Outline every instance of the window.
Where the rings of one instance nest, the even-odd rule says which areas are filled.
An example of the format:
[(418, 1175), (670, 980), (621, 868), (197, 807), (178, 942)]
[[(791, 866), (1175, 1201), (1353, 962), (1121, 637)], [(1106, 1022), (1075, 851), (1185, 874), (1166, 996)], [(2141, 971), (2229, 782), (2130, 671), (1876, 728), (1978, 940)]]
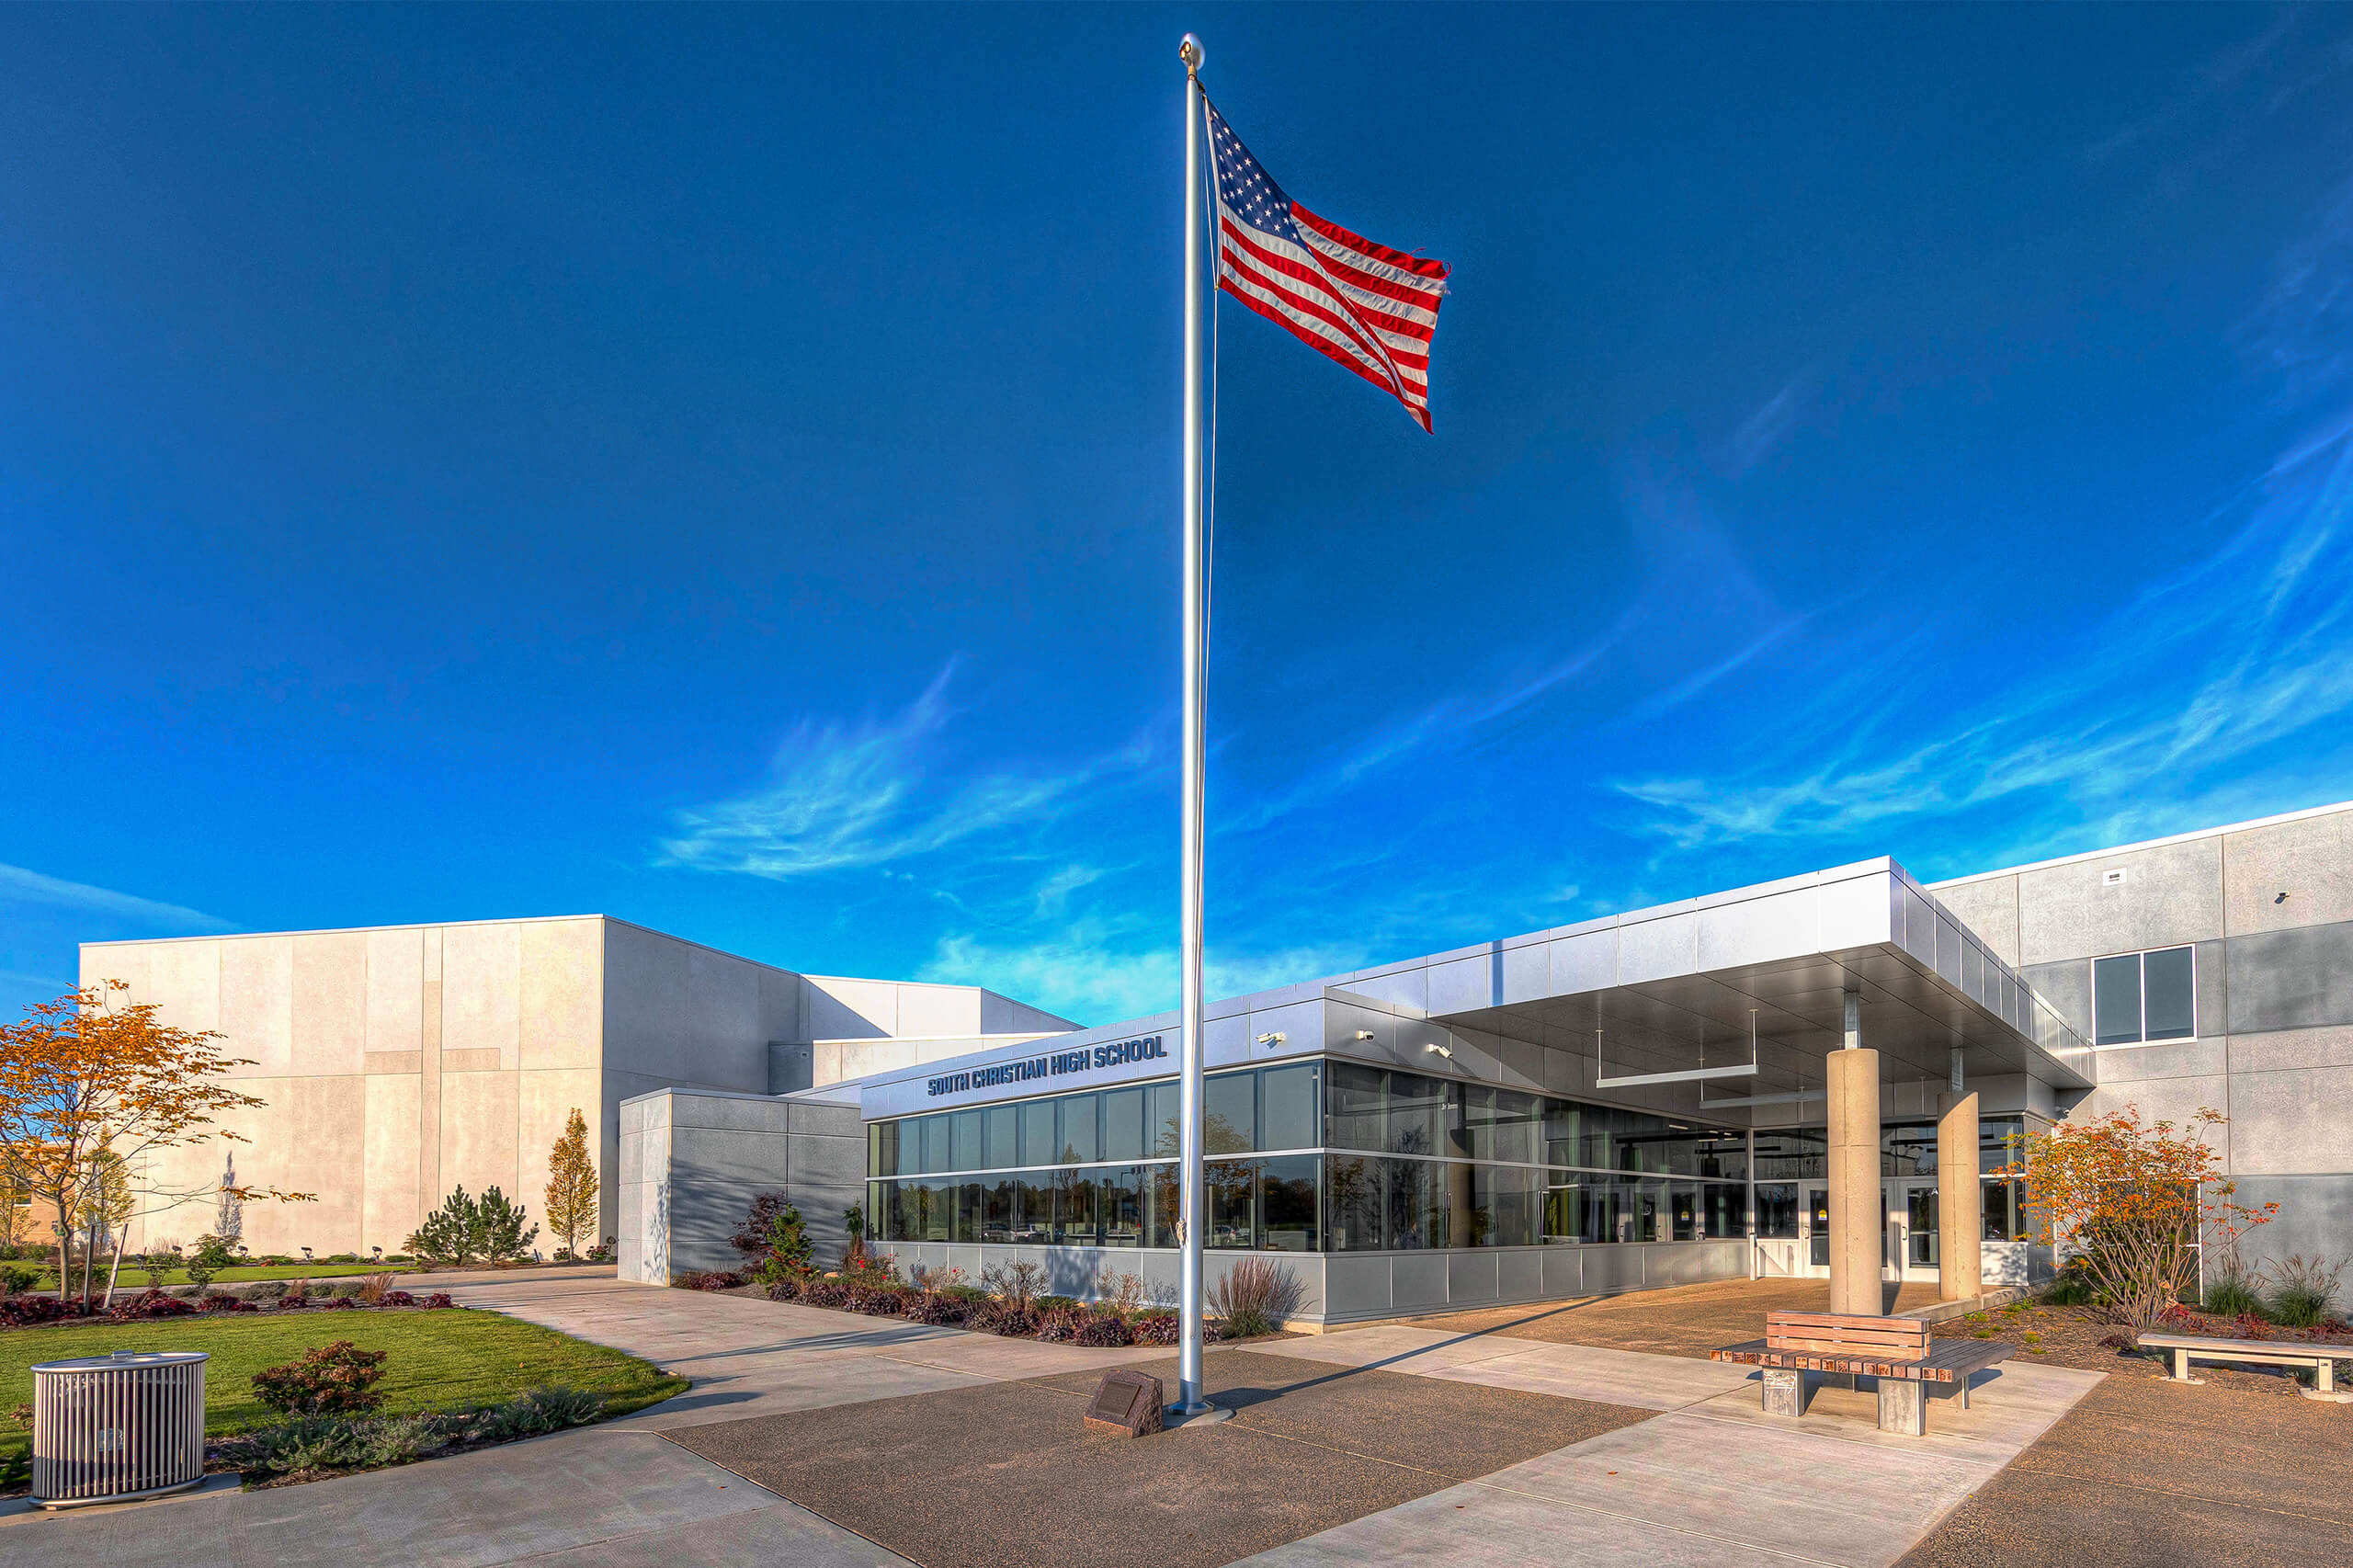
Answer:
[(1756, 1233), (1759, 1236), (1794, 1238), (1798, 1233), (1798, 1190), (1795, 1183), (1759, 1183), (1755, 1189)]
[(1273, 1150), (1314, 1148), (1317, 1144), (1316, 1085), (1319, 1069), (1312, 1064), (1266, 1070), (1259, 1074), (1261, 1092), (1259, 1148)]
[(2092, 967), (2095, 1043), (2100, 1046), (2195, 1038), (2194, 949), (2183, 947), (2097, 959)]

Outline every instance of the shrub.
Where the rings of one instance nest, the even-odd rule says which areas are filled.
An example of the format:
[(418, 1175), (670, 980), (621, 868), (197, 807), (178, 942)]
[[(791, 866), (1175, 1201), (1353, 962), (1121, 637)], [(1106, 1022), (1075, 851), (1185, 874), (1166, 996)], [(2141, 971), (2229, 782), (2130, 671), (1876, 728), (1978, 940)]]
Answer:
[(1098, 1304), (1130, 1318), (1143, 1309), (1151, 1293), (1146, 1282), (1141, 1276), (1131, 1272), (1114, 1271), (1099, 1275), (1096, 1282), (1096, 1292)]
[(706, 1291), (718, 1291), (740, 1288), (746, 1281), (742, 1274), (733, 1271), (712, 1271), (700, 1276), (694, 1289)]
[(208, 1291), (197, 1297), (196, 1305), (200, 1312), (250, 1312), (259, 1310), (256, 1303), (224, 1292)]
[(2203, 1312), (2215, 1316), (2229, 1317), (2262, 1314), (2265, 1309), (2256, 1280), (2251, 1279), (2238, 1267), (2229, 1267), (2208, 1284), (2201, 1304)]
[(2275, 1261), (2267, 1270), (2268, 1316), (2283, 1325), (2303, 1328), (2317, 1327), (2330, 1318), (2347, 1261), (2341, 1259), (2332, 1266), (2325, 1256), (2297, 1255)]
[(847, 1304), (849, 1288), (836, 1279), (819, 1277), (803, 1281), (801, 1290), (801, 1301), (813, 1307), (837, 1309)]
[(2040, 1299), (2045, 1304), (2056, 1306), (2080, 1306), (2091, 1304), (2098, 1296), (2097, 1286), (2081, 1256), (2068, 1260), (2052, 1283), (2043, 1290)]
[(258, 1301), (276, 1301), (289, 1294), (288, 1282), (278, 1280), (267, 1280), (255, 1283), (244, 1288), (244, 1293), (248, 1300)]
[(1181, 1333), (1181, 1319), (1175, 1313), (1157, 1312), (1145, 1315), (1133, 1324), (1133, 1335), (1135, 1344), (1152, 1346), (1172, 1346), (1178, 1343)]
[(357, 1310), (360, 1304), (356, 1297), (345, 1295), (335, 1295), (324, 1299), (319, 1303), (321, 1310)]
[(419, 1304), (425, 1309), (433, 1310), (452, 1309), (455, 1305), (451, 1297), (446, 1292), (433, 1292), (425, 1297)]
[(772, 1301), (789, 1302), (799, 1299), (802, 1292), (802, 1282), (797, 1278), (788, 1278), (769, 1285), (767, 1290), (767, 1298)]
[(209, 1287), (220, 1271), (233, 1266), (236, 1260), (230, 1244), (221, 1236), (208, 1234), (199, 1238), (195, 1251), (187, 1258), (185, 1266), (189, 1281), (200, 1289)]
[(758, 1195), (730, 1243), (745, 1256), (755, 1279), (770, 1286), (784, 1278), (807, 1274), (813, 1268), (813, 1248), (806, 1235), (803, 1220), (797, 1208), (777, 1193)]
[(386, 1294), (392, 1290), (396, 1277), (389, 1271), (379, 1271), (366, 1277), (358, 1292), (359, 1300), (366, 1305), (379, 1305)]
[(410, 1291), (395, 1289), (384, 1291), (375, 1303), (379, 1308), (408, 1308), (417, 1305), (417, 1300)]
[[(29, 1290), (42, 1276), (42, 1270), (18, 1264), (0, 1264), (0, 1296), (13, 1296)], [(153, 1282), (161, 1284), (159, 1278)]]
[(189, 1301), (166, 1295), (160, 1289), (150, 1289), (116, 1305), (107, 1315), (117, 1321), (128, 1321), (195, 1315), (198, 1308)]
[(977, 1332), (984, 1332), (1006, 1337), (1027, 1337), (1036, 1333), (1040, 1321), (1034, 1309), (1014, 1305), (1009, 1302), (998, 1301), (968, 1312), (964, 1326)]
[(1040, 1312), (1049, 1312), (1074, 1308), (1079, 1304), (1076, 1298), (1065, 1295), (1049, 1294), (1037, 1297), (1033, 1304)]
[(476, 1251), (490, 1263), (502, 1265), (517, 1261), (529, 1251), (540, 1230), (536, 1224), (528, 1224), (525, 1206), (511, 1202), (495, 1185), (484, 1191), (477, 1207)]
[(57, 1322), (72, 1314), (69, 1304), (53, 1296), (23, 1295), (0, 1300), (0, 1326), (17, 1327)]
[(481, 1209), (460, 1184), (404, 1244), (406, 1249), (431, 1267), (460, 1267), (481, 1256)]
[(1085, 1318), (1074, 1307), (1060, 1306), (1040, 1312), (1036, 1335), (1039, 1340), (1054, 1343), (1068, 1343), (1074, 1340)]
[(897, 1315), (904, 1310), (905, 1292), (894, 1287), (853, 1282), (848, 1285), (846, 1304), (850, 1311), (873, 1315)]
[(369, 1411), (381, 1402), (381, 1394), (375, 1389), (389, 1352), (362, 1350), (348, 1341), (340, 1341), (309, 1350), (298, 1360), (257, 1372), (251, 1380), (256, 1396), (269, 1409), (290, 1415), (349, 1414)]
[(1026, 1315), (1037, 1301), (1046, 1273), (1040, 1265), (1028, 1260), (1016, 1260), (983, 1270), (983, 1284), (1007, 1306)]
[(1103, 1312), (1089, 1315), (1080, 1324), (1074, 1335), (1074, 1344), (1092, 1347), (1128, 1346), (1135, 1341), (1126, 1320), (1113, 1312)]
[(1254, 1256), (1238, 1259), (1206, 1294), (1208, 1310), (1222, 1321), (1224, 1338), (1254, 1337), (1277, 1332), (1284, 1321), (1298, 1310), (1302, 1290), (1289, 1267), (1267, 1258)]
[(962, 1324), (972, 1305), (960, 1297), (937, 1292), (911, 1293), (906, 1296), (903, 1315), (910, 1321), (927, 1325), (953, 1325)]
[(2233, 1201), (2236, 1189), (2207, 1139), (2227, 1119), (2202, 1108), (2179, 1126), (2166, 1119), (2144, 1124), (2136, 1107), (2130, 1106), (2085, 1121), (2066, 1122), (2020, 1141), (2011, 1174), (2023, 1176), (2037, 1224), (2033, 1239), (2080, 1258), (2099, 1306), (2136, 1330), (2152, 1325), (2166, 1305), (2181, 1299), (2195, 1283), (2201, 1243), (2218, 1251), (2228, 1251), (2247, 1230), (2275, 1217), (2277, 1203), (2253, 1207)]

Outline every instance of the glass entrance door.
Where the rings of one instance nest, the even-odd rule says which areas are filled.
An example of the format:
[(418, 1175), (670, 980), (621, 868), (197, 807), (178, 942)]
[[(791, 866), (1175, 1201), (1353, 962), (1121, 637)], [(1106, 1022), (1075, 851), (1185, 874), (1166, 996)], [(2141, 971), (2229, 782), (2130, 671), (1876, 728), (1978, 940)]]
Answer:
[(1826, 1269), (1830, 1263), (1830, 1244), (1827, 1188), (1816, 1187), (1808, 1189), (1807, 1201), (1810, 1242), (1809, 1258), (1811, 1267)]
[(1936, 1278), (1939, 1260), (1938, 1191), (1932, 1180), (1901, 1179), (1885, 1183), (1888, 1226), (1887, 1259), (1897, 1278), (1927, 1279)]

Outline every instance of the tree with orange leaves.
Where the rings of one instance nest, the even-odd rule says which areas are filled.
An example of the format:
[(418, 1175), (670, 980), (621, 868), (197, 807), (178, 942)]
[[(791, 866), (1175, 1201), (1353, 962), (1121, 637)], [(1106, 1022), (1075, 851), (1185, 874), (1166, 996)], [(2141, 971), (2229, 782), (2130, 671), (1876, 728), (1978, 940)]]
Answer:
[[(251, 1062), (223, 1054), (217, 1033), (187, 1031), (158, 1021), (155, 1004), (125, 1001), (126, 983), (109, 980), (29, 1007), (22, 1022), (0, 1026), (0, 1180), (34, 1198), (56, 1214), (60, 1296), (68, 1288), (68, 1242), (77, 1216), (96, 1205), (120, 1208), (119, 1187), (153, 1208), (185, 1201), (210, 1185), (179, 1192), (157, 1185), (154, 1156), (165, 1149), (239, 1136), (213, 1120), (222, 1112), (260, 1108), (264, 1102), (221, 1081), (230, 1070)], [(241, 1188), (237, 1196), (305, 1201), (313, 1195)], [(88, 1310), (91, 1280), (85, 1267), (82, 1305)]]
[(2064, 1250), (2087, 1271), (2103, 1301), (2138, 1331), (2151, 1326), (2163, 1311), (2197, 1286), (2200, 1244), (2227, 1249), (2247, 1230), (2275, 1217), (2276, 1202), (2253, 1209), (2232, 1200), (2236, 1189), (2204, 1135), (2227, 1119), (2211, 1108), (2200, 1109), (2184, 1127), (2164, 1119), (2144, 1125), (2135, 1106), (2083, 1121), (2056, 1124), (2049, 1132), (2015, 1140), (2018, 1154), (2007, 1174), (2024, 1178), (2028, 1205), (2035, 1211), (2038, 1241)]

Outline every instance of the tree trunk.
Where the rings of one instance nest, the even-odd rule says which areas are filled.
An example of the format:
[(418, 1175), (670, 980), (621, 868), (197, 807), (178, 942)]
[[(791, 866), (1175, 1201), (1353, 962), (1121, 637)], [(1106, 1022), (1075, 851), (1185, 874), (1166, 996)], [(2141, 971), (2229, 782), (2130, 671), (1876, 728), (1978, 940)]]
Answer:
[(72, 1232), (69, 1217), (69, 1206), (63, 1197), (57, 1199), (58, 1221), (55, 1227), (58, 1240), (57, 1292), (61, 1306), (68, 1300), (71, 1289), (70, 1256)]
[(127, 1237), (127, 1221), (117, 1230), (116, 1244), (102, 1304), (103, 1308), (110, 1311)]

